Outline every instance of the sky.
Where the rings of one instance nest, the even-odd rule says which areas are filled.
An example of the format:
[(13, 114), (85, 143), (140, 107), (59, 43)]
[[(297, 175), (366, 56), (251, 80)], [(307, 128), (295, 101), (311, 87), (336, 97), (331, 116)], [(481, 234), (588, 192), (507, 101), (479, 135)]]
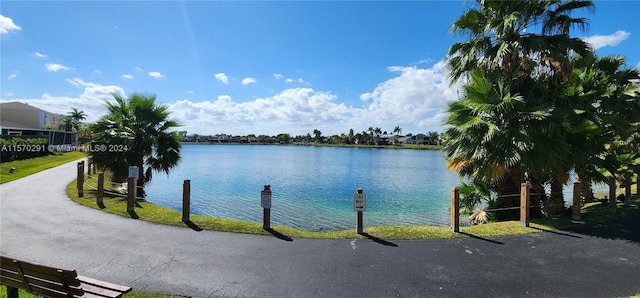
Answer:
[[(352, 1), (346, 2), (306, 1), (10, 1), (0, 2), (0, 102), (19, 101), (55, 113), (65, 114), (75, 107), (88, 114), (87, 122), (93, 122), (106, 113), (104, 102), (113, 99), (113, 93), (125, 96), (137, 92), (157, 95), (157, 103), (167, 105), (172, 114), (189, 134), (276, 135), (282, 133), (305, 135), (319, 129), (325, 136), (378, 127), (391, 133), (397, 125), (406, 133), (442, 132), (447, 104), (458, 97), (459, 86), (448, 82), (443, 60), (450, 46), (464, 38), (450, 32), (451, 23), (471, 5), (471, 1)], [(595, 49), (598, 56), (617, 54), (627, 57), (627, 67), (640, 67), (640, 1), (595, 1), (595, 12), (582, 11), (575, 15), (588, 18), (591, 22), (587, 32), (574, 31), (573, 36), (583, 38)]]

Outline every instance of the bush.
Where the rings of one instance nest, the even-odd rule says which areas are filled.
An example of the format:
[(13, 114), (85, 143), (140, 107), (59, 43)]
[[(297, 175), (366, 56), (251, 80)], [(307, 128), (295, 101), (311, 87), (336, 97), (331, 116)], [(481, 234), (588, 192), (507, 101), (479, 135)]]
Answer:
[(0, 139), (0, 161), (5, 162), (13, 161), (45, 156), (49, 155), (48, 146), (48, 140), (39, 138), (35, 139), (24, 139), (20, 137), (14, 137), (10, 139)]

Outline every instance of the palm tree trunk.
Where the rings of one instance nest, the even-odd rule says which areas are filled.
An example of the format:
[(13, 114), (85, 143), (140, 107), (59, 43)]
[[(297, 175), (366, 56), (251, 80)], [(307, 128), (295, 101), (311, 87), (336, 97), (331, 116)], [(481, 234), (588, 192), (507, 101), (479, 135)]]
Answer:
[(550, 184), (551, 188), (551, 193), (549, 197), (546, 201), (544, 207), (544, 211), (547, 216), (555, 216), (563, 214), (564, 208), (563, 186), (561, 182), (557, 179), (553, 179)]

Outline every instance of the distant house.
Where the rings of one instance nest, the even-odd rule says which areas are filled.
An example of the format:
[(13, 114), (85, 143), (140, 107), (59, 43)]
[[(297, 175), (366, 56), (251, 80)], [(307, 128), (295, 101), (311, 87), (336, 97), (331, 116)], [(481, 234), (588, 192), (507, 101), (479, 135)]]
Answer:
[(0, 103), (0, 127), (3, 138), (10, 138), (14, 136), (20, 136), (24, 138), (47, 138), (49, 145), (73, 144), (76, 139), (76, 132), (72, 132), (57, 130), (63, 116), (53, 113), (16, 101), (12, 102)]
[(427, 135), (423, 134), (415, 134), (417, 135), (410, 136), (403, 140), (402, 144), (429, 144), (429, 138)]

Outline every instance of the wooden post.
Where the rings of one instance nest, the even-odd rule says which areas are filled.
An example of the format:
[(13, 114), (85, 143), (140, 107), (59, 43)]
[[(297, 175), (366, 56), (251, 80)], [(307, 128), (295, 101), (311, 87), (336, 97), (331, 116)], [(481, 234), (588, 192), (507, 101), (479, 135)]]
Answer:
[(573, 209), (572, 219), (575, 220), (580, 220), (581, 203), (581, 182), (574, 182), (573, 191), (573, 206), (572, 211)]
[(89, 159), (87, 164), (88, 166), (88, 168), (87, 173), (89, 178), (93, 177), (92, 176), (92, 161), (93, 160)]
[(78, 197), (82, 198), (84, 195), (83, 191), (84, 177), (84, 168), (82, 162), (78, 162), (77, 167), (77, 185)]
[(19, 298), (19, 289), (15, 287), (13, 287), (7, 286), (7, 298)]
[(530, 210), (529, 206), (530, 202), (530, 189), (529, 184), (530, 183), (526, 182), (521, 184), (520, 217), (520, 222), (521, 226), (528, 227), (529, 227), (529, 216)]
[(261, 192), (261, 206), (263, 209), (263, 229), (271, 229), (270, 224), (270, 210), (271, 206), (272, 194), (269, 184), (264, 184), (264, 188)]
[(611, 211), (615, 212), (617, 208), (617, 204), (616, 199), (617, 201), (616, 194), (616, 181), (615, 177), (610, 177), (608, 182), (609, 188), (609, 211)]
[(135, 194), (136, 187), (135, 182), (135, 178), (133, 177), (128, 177), (127, 180), (127, 190), (128, 188), (127, 195), (127, 212), (134, 212), (135, 203), (136, 199)]
[(190, 180), (184, 180), (183, 185), (183, 203), (182, 222), (186, 222), (190, 221)]
[(103, 204), (104, 190), (104, 172), (99, 172), (98, 175), (98, 181), (97, 190), (96, 203), (99, 205)]
[(451, 217), (450, 221), (451, 229), (454, 232), (459, 232), (460, 221), (459, 217), (460, 199), (459, 194), (459, 190), (456, 186), (451, 189)]

